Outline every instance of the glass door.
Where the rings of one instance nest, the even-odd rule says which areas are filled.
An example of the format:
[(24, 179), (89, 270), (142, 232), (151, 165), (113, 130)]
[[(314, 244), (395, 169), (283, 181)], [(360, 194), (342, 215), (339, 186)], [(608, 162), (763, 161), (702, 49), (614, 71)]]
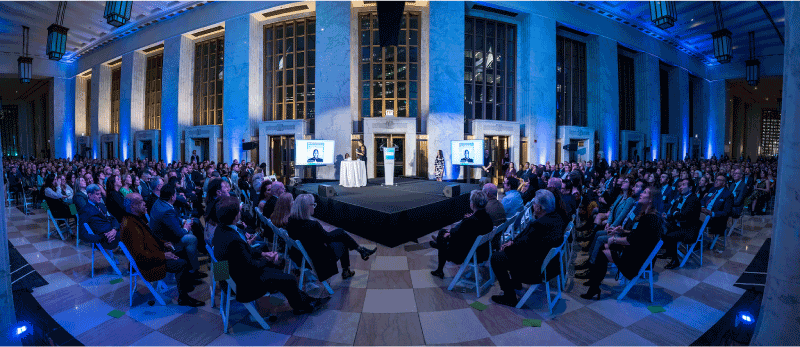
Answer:
[[(505, 159), (509, 150), (509, 136), (484, 136), (484, 148), (489, 150), (489, 156), (490, 156), (493, 168), (493, 174), (492, 183), (496, 184), (498, 187), (502, 187), (505, 171), (508, 165), (504, 163), (504, 159)], [(486, 166), (488, 163), (484, 163)]]
[(294, 153), (295, 140), (294, 136), (291, 135), (287, 136), (270, 136), (269, 148), (270, 174), (275, 175), (277, 180), (285, 184), (288, 184), (295, 171)]
[(389, 147), (396, 146), (395, 154), (394, 177), (401, 177), (404, 173), (404, 159), (405, 135), (398, 134), (392, 135), (379, 135), (375, 134), (375, 178), (385, 177), (385, 173), (383, 152), (381, 150), (382, 147)]

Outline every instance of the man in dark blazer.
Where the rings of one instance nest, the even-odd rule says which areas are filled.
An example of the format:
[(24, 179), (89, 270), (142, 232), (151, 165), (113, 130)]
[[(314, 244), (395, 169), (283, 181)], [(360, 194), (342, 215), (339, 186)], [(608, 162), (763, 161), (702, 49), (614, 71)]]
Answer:
[(714, 187), (709, 192), (706, 197), (702, 200), (701, 207), (701, 212), (712, 217), (707, 226), (711, 235), (723, 235), (727, 227), (727, 222), (728, 218), (731, 214), (733, 203), (733, 196), (726, 186), (727, 181), (724, 174), (718, 174), (715, 179)]
[[(486, 212), (485, 208), (488, 203), (488, 197), (483, 191), (473, 190), (470, 195), (470, 207), (473, 212), (470, 216), (464, 219), (458, 224), (448, 231), (441, 229), (435, 241), (431, 241), (431, 246), (438, 249), (438, 265), (437, 269), (431, 272), (432, 275), (444, 279), (443, 269), (447, 261), (461, 264), (467, 256), (476, 239), (482, 235), (489, 233), (493, 230), (493, 224), (492, 217)], [(488, 258), (490, 243), (488, 242), (477, 250), (479, 263)]]
[(662, 205), (663, 210), (658, 212), (665, 213), (669, 210), (672, 205), (673, 200), (678, 196), (677, 191), (672, 189), (670, 182), (669, 174), (665, 172), (660, 175), (659, 179), (659, 183), (661, 187)]
[[(510, 306), (515, 306), (518, 300), (514, 289), (521, 289), (521, 283), (538, 283), (541, 279), (541, 269), (544, 259), (552, 248), (557, 247), (562, 243), (565, 229), (565, 221), (555, 212), (555, 198), (551, 192), (546, 190), (539, 190), (533, 200), (532, 209), (536, 220), (531, 223), (516, 237), (502, 245), (500, 251), (494, 253), (491, 258), (492, 269), (503, 291), (503, 295), (494, 295), (491, 299), (497, 303)], [(547, 266), (548, 278), (559, 273), (559, 260), (557, 256)]]
[(298, 282), (293, 275), (283, 273), (277, 265), (280, 256), (275, 252), (262, 252), (250, 246), (252, 239), (236, 227), (241, 215), (239, 207), (239, 198), (226, 196), (220, 198), (216, 206), (216, 214), (220, 223), (219, 227), (213, 236), (214, 254), (216, 261), (228, 261), (231, 279), (237, 284), (236, 300), (244, 303), (256, 300), (263, 296), (269, 291), (283, 293), (292, 308), (295, 315), (309, 313), (318, 309), (328, 301), (330, 297), (318, 299), (313, 298), (298, 289)]
[(172, 243), (175, 247), (176, 251), (185, 251), (192, 268), (190, 271), (196, 278), (203, 278), (208, 275), (199, 271), (200, 266), (198, 259), (198, 238), (190, 232), (192, 224), (192, 220), (186, 220), (182, 221), (179, 217), (178, 213), (173, 206), (176, 200), (175, 186), (167, 185), (160, 189), (160, 197), (154, 204), (151, 211), (150, 227), (155, 237), (162, 240)]
[(682, 242), (687, 244), (691, 244), (695, 242), (700, 231), (699, 228), (701, 225), (699, 220), (701, 208), (699, 199), (692, 191), (694, 187), (693, 181), (687, 178), (680, 181), (678, 195), (674, 200), (666, 215), (666, 219), (668, 223), (668, 233), (662, 238), (666, 252), (663, 258), (671, 258), (671, 262), (664, 268), (671, 269), (678, 267), (680, 263), (677, 252), (677, 243)]
[(729, 188), (733, 197), (731, 216), (735, 218), (739, 218), (742, 213), (744, 201), (748, 195), (748, 190), (747, 183), (745, 183), (743, 179), (743, 175), (741, 169), (736, 168), (738, 169), (734, 169), (732, 176), (733, 180)]
[(188, 274), (190, 267), (188, 261), (180, 258), (179, 254), (185, 256), (185, 252), (173, 253), (172, 244), (156, 239), (149, 228), (146, 218), (146, 204), (139, 193), (129, 193), (124, 200), (125, 212), (122, 221), (120, 240), (124, 243), (134, 259), (145, 280), (151, 282), (161, 280), (165, 277), (167, 272), (174, 273), (177, 282), (178, 296), (178, 304), (182, 306), (198, 307), (204, 306), (204, 302), (195, 299), (189, 296), (190, 292), (194, 290), (195, 286), (202, 283), (198, 280), (194, 279)]
[(84, 209), (86, 204), (88, 204), (88, 197), (86, 193), (83, 191), (79, 190), (74, 192), (73, 199), (73, 204), (75, 204), (77, 210), (80, 214), (80, 211)]
[(103, 203), (102, 195), (99, 185), (93, 184), (87, 187), (88, 202), (84, 206), (79, 212), (81, 222), (88, 224), (92, 231), (92, 235), (87, 232), (80, 233), (82, 239), (87, 242), (94, 243), (99, 243), (103, 248), (111, 250), (118, 248), (119, 239), (117, 236), (120, 226), (117, 220), (111, 216)]

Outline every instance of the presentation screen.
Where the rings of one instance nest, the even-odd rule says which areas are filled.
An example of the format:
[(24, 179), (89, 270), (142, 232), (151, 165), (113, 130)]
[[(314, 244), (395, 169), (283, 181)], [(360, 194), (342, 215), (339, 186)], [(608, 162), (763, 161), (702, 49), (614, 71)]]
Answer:
[(334, 140), (295, 140), (295, 165), (330, 165), (334, 164)]
[(451, 141), (451, 161), (453, 165), (476, 166), (480, 166), (484, 165), (483, 160), (483, 140), (463, 140), (461, 141)]

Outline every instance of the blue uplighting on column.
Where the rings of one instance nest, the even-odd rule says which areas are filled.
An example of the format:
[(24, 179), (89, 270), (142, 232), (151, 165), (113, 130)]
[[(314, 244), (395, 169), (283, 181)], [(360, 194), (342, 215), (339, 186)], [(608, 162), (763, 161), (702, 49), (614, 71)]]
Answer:
[(690, 137), (692, 136), (689, 132), (689, 124), (690, 120), (688, 114), (682, 114), (681, 124), (681, 128), (682, 156), (678, 159), (682, 160), (685, 159), (688, 152)]
[[(174, 131), (167, 129), (162, 129), (161, 134), (162, 134), (164, 143), (165, 153), (166, 154), (164, 159), (166, 163), (172, 163), (173, 159), (173, 135)], [(162, 127), (165, 125), (162, 121)]]

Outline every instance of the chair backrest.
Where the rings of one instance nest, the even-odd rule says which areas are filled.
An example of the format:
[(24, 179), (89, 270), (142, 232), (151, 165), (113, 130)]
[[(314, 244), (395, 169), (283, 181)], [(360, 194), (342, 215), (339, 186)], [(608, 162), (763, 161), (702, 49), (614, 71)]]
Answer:
[(205, 246), (211, 260), (214, 263), (218, 262), (215, 257), (213, 250), (214, 248), (208, 244), (205, 245)]
[(95, 235), (92, 230), (88, 224), (89, 223), (83, 223), (85, 231), (90, 234), (93, 235)]
[(543, 262), (540, 270), (542, 275), (546, 275), (546, 268), (550, 261), (558, 255), (562, 249), (563, 243), (560, 245), (551, 249), (546, 256)]
[(122, 241), (120, 241), (119, 244), (120, 247), (128, 261), (131, 267), (136, 272), (131, 271), (131, 276), (135, 275), (140, 273), (138, 266), (135, 261), (131, 254)]
[(711, 216), (710, 215), (705, 215), (707, 216), (703, 219), (704, 218), (699, 219), (703, 221), (703, 222), (699, 230), (699, 234), (703, 235), (702, 234), (705, 229), (711, 218)]
[(650, 254), (645, 262), (644, 262), (637, 275), (638, 276), (645, 272), (647, 268), (651, 265), (655, 257), (659, 251), (663, 244), (663, 240), (659, 240), (653, 250)]

